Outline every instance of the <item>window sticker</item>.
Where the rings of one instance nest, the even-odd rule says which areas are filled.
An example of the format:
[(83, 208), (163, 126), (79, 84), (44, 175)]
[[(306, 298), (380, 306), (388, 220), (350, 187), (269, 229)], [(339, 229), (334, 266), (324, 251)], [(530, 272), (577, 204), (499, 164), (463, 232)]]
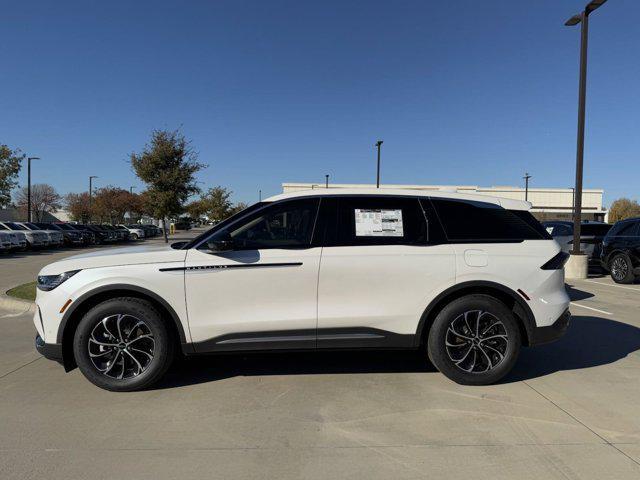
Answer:
[(404, 236), (403, 229), (402, 210), (398, 209), (355, 209), (355, 215), (356, 237), (370, 236), (375, 237), (400, 237)]

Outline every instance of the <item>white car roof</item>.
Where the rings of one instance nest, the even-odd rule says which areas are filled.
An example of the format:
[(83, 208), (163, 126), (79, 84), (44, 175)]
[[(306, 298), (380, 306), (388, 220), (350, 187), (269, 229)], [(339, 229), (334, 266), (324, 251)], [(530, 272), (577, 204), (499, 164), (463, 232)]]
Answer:
[(352, 188), (328, 189), (318, 188), (316, 189), (304, 190), (280, 194), (268, 198), (263, 201), (268, 202), (272, 202), (281, 200), (314, 196), (333, 196), (356, 195), (376, 195), (405, 196), (430, 197), (481, 202), (494, 204), (510, 210), (529, 210), (532, 206), (531, 202), (526, 201), (483, 195), (462, 193), (443, 191), (430, 191), (405, 189), (371, 188)]

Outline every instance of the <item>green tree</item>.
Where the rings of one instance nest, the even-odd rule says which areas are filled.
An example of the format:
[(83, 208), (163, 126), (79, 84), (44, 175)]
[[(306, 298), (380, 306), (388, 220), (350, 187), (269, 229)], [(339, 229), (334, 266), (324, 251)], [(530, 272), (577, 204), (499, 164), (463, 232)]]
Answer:
[(21, 167), (21, 161), (25, 159), (26, 155), (22, 153), (19, 149), (12, 150), (6, 145), (0, 143), (0, 207), (4, 207), (10, 204), (11, 200), (11, 191), (17, 184), (17, 177)]
[(637, 201), (626, 198), (621, 198), (614, 201), (609, 208), (609, 221), (612, 223), (628, 218), (640, 216), (640, 205)]
[(233, 204), (230, 199), (232, 191), (218, 185), (217, 187), (211, 188), (201, 198), (199, 202), (201, 203), (203, 212), (207, 215), (209, 219), (217, 222), (223, 220), (229, 216), (231, 211), (233, 208)]
[(234, 205), (229, 213), (229, 216), (233, 215), (241, 211), (246, 209), (249, 205), (247, 203), (243, 202), (238, 202), (238, 203)]
[(154, 216), (163, 219), (165, 242), (168, 242), (167, 233), (167, 218), (180, 214), (187, 199), (192, 195), (199, 192), (194, 175), (206, 166), (197, 162), (197, 155), (183, 135), (178, 131), (154, 130), (150, 142), (146, 145), (141, 153), (132, 153), (130, 159), (132, 167), (137, 176), (146, 184), (145, 201)]

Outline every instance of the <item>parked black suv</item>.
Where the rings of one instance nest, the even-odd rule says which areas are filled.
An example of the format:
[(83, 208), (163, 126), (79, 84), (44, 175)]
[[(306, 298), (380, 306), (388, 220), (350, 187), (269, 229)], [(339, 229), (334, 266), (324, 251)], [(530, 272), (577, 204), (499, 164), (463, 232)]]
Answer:
[(601, 256), (601, 262), (603, 267), (610, 272), (612, 279), (617, 283), (633, 283), (636, 277), (640, 276), (640, 218), (633, 218), (619, 221), (615, 224), (604, 238)]

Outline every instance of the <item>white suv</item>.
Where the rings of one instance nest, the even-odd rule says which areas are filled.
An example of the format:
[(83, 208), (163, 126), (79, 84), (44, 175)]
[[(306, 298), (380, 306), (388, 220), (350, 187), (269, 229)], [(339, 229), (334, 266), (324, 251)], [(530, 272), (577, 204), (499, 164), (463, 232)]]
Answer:
[(565, 291), (563, 266), (567, 256), (530, 213), (528, 202), (454, 193), (360, 189), (315, 191), (279, 195), (245, 209), (188, 243), (182, 242), (171, 246), (135, 247), (78, 255), (46, 266), (39, 274), (35, 325), (38, 332), (35, 345), (44, 356), (61, 361), (67, 370), (77, 365), (90, 382), (108, 390), (125, 391), (145, 388), (163, 376), (177, 350), (187, 355), (221, 352), (293, 349), (424, 349), (435, 366), (457, 383), (478, 385), (496, 382), (512, 369), (521, 347), (552, 341), (562, 335), (569, 324), (569, 299)]

